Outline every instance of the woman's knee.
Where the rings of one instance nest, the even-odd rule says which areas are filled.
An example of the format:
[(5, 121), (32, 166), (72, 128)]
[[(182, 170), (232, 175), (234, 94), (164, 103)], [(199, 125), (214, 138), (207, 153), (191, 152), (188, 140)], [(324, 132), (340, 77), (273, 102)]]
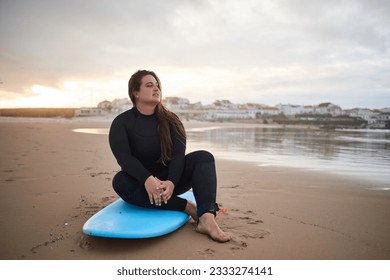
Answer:
[(191, 152), (192, 156), (196, 159), (196, 161), (200, 163), (201, 161), (202, 163), (209, 162), (214, 162), (215, 160), (213, 154), (210, 153), (210, 152), (203, 150), (198, 150), (200, 151), (196, 151), (192, 153)]
[(129, 176), (126, 172), (122, 171), (120, 171), (113, 177), (112, 184), (112, 185), (114, 189), (117, 193), (127, 185), (128, 185), (129, 181)]
[(129, 175), (125, 172), (123, 171), (119, 171), (114, 177), (112, 181), (112, 185), (115, 192), (125, 201), (129, 203), (133, 203), (135, 198), (135, 194), (137, 189), (137, 185), (136, 180)]
[(112, 184), (115, 189), (115, 185), (116, 187), (122, 179), (124, 171), (119, 171), (119, 172), (115, 174), (112, 180)]

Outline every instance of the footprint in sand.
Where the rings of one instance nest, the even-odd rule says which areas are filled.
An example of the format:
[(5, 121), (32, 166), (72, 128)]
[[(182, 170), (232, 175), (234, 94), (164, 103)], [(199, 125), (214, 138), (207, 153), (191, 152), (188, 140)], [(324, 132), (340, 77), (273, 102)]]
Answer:
[(238, 218), (244, 221), (248, 224), (256, 224), (265, 223), (261, 220), (256, 220), (249, 217), (240, 217)]
[(201, 255), (209, 255), (213, 256), (214, 255), (216, 251), (212, 249), (209, 248), (205, 250), (197, 250), (197, 253)]
[(79, 247), (85, 250), (89, 250), (93, 248), (92, 244), (89, 241), (87, 236), (82, 235), (80, 238), (78, 243)]
[(242, 250), (248, 246), (248, 244), (246, 242), (238, 240), (237, 239), (233, 237), (233, 239), (229, 242), (234, 246), (230, 246), (230, 250), (236, 251), (238, 250)]
[(3, 170), (4, 173), (11, 173), (15, 171), (11, 169), (6, 169), (8, 170)]
[(259, 225), (265, 223), (260, 219), (258, 219), (257, 214), (251, 210), (243, 211), (239, 209), (232, 209), (227, 213), (229, 214), (226, 221), (223, 223), (226, 229), (232, 236), (230, 250), (234, 251), (241, 250), (245, 249), (252, 240), (259, 240), (264, 238), (270, 233), (263, 229), (259, 228)]

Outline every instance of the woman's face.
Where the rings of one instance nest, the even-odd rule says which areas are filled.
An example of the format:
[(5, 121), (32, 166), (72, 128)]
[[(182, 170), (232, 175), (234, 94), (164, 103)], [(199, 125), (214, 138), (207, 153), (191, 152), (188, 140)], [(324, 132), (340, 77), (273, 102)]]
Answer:
[(152, 103), (157, 104), (160, 102), (161, 98), (161, 93), (158, 82), (157, 81), (152, 75), (146, 75), (141, 79), (141, 83), (140, 90), (136, 92), (135, 93), (137, 104), (142, 103), (146, 103), (150, 104)]

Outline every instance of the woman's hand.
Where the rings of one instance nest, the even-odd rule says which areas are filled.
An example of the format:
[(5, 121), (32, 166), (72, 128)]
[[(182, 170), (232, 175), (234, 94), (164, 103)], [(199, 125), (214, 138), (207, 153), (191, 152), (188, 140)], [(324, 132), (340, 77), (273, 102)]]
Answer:
[(162, 200), (162, 195), (164, 191), (162, 182), (155, 177), (153, 176), (149, 176), (146, 180), (144, 185), (149, 197), (150, 202), (153, 206), (154, 203), (157, 206), (161, 206), (163, 199)]
[(174, 189), (174, 185), (170, 180), (162, 181), (159, 180), (161, 184), (161, 186), (163, 190), (162, 194), (162, 198), (165, 204), (167, 204), (168, 201), (171, 197), (173, 193)]

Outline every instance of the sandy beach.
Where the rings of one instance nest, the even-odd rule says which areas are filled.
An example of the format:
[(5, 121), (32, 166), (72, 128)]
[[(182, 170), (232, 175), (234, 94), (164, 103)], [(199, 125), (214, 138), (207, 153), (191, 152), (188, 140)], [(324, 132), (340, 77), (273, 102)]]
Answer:
[[(107, 135), (78, 133), (71, 130), (82, 128), (108, 128), (111, 122), (87, 120), (0, 118), (0, 148), (1, 152), (0, 169), (0, 259), (18, 260), (22, 259), (35, 260), (100, 259), (104, 260), (115, 259), (183, 259), (258, 259), (281, 260), (292, 259), (305, 260), (350, 259), (390, 259), (390, 192), (385, 185), (374, 189), (369, 181), (355, 180), (343, 176), (292, 168), (259, 166), (249, 163), (217, 159), (218, 185), (218, 202), (227, 209), (227, 213), (220, 214), (217, 218), (221, 227), (232, 234), (233, 241), (222, 244), (216, 243), (204, 235), (196, 233), (191, 222), (173, 233), (157, 238), (138, 240), (110, 239), (87, 236), (82, 233), (82, 227), (88, 218), (118, 198), (111, 186), (111, 180), (119, 168), (108, 146)], [(187, 128), (214, 125), (207, 123), (185, 122)]]

